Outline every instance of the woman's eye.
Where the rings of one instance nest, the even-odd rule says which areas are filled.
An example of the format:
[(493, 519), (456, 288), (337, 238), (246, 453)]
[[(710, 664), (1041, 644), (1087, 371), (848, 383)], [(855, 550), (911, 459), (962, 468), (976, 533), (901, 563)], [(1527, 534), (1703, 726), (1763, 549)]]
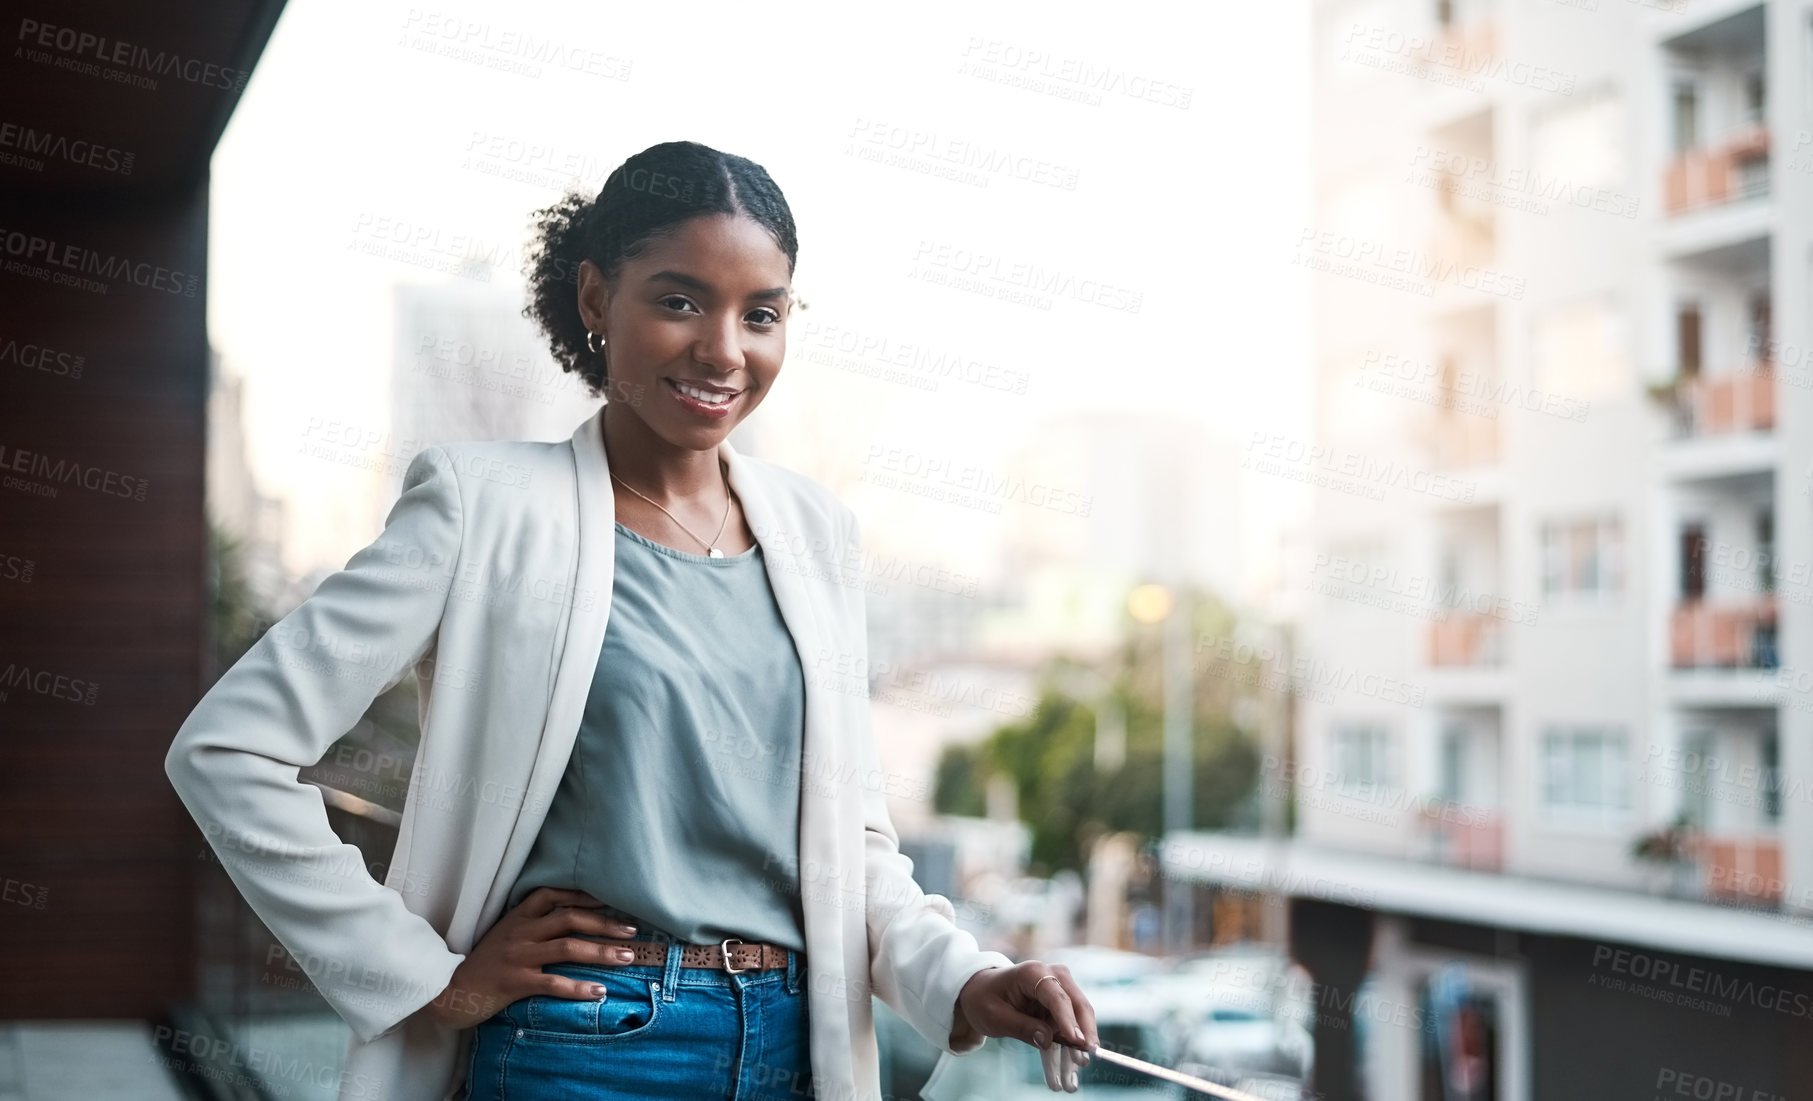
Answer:
[(780, 319), (778, 312), (768, 308), (761, 308), (751, 313), (750, 319), (764, 325), (777, 323)]
[(670, 295), (660, 300), (663, 305), (679, 310), (691, 308), (692, 304), (690, 301), (682, 296), (674, 295)]

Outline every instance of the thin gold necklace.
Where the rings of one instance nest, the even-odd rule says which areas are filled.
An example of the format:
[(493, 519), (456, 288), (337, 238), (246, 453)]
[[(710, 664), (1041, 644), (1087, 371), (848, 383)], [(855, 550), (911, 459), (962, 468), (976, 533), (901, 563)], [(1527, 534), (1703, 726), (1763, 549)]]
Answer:
[(631, 492), (660, 510), (667, 515), (691, 537), (706, 545), (709, 557), (722, 558), (726, 556), (714, 545), (722, 535), (727, 521), (730, 504), (730, 497), (724, 461), (720, 456), (719, 462), (721, 475), (725, 480), (725, 511), (717, 533), (711, 542), (707, 543), (688, 528), (663, 506), (637, 491), (612, 472), (611, 477)]

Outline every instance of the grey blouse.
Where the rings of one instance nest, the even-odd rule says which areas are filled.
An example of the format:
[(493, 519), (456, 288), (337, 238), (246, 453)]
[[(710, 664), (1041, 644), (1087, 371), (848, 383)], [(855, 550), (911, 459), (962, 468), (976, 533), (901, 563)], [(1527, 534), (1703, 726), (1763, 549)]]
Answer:
[(717, 559), (659, 545), (618, 523), (611, 609), (599, 660), (571, 759), (508, 903), (513, 908), (537, 886), (580, 888), (649, 931), (711, 944), (732, 936), (805, 950), (797, 865), (804, 692), (803, 668), (770, 587), (760, 547)]

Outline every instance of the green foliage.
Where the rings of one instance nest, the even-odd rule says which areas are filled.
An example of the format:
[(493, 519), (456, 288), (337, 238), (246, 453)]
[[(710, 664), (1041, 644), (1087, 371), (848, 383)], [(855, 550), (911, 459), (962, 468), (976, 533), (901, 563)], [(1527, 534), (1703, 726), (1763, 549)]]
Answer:
[[(1126, 747), (1124, 763), (1106, 775), (1095, 767), (1096, 708), (1072, 694), (1080, 665), (1066, 656), (1055, 657), (1041, 672), (1035, 706), (1025, 719), (1002, 725), (975, 747), (948, 747), (938, 765), (933, 807), (941, 813), (982, 815), (987, 776), (1006, 775), (1015, 787), (1020, 818), (1032, 828), (1031, 873), (1044, 876), (1063, 868), (1081, 869), (1094, 838), (1105, 832), (1132, 831), (1142, 843), (1161, 834), (1163, 806), (1163, 627), (1139, 624), (1128, 618), (1123, 642), (1106, 666), (1092, 670), (1106, 680), (1125, 717)], [(1197, 639), (1227, 637), (1236, 627), (1235, 616), (1213, 598), (1186, 592), (1192, 671), (1192, 827), (1224, 828), (1250, 809), (1261, 760), (1256, 738), (1232, 719), (1234, 701), (1266, 690), (1261, 680), (1214, 658), (1213, 646), (1195, 653)]]

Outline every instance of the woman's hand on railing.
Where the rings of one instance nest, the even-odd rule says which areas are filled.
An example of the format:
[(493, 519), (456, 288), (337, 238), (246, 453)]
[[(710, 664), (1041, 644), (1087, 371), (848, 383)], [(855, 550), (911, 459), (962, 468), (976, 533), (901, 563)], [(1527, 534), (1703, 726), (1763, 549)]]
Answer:
[(582, 891), (540, 887), (528, 895), (520, 905), (504, 914), (456, 968), (446, 989), (420, 1011), (448, 1029), (472, 1028), (515, 1001), (536, 994), (580, 1000), (602, 1000), (606, 995), (602, 985), (542, 971), (545, 964), (566, 962), (593, 965), (619, 965), (629, 962), (621, 949), (578, 938), (572, 933), (626, 939), (637, 931), (632, 924), (594, 912), (603, 903)]
[(1093, 1007), (1066, 967), (1030, 959), (1011, 968), (997, 967), (980, 970), (961, 988), (956, 1009), (956, 1032), (971, 1030), (984, 1036), (1017, 1038), (1039, 1049), (1049, 1089), (1076, 1092), (1078, 1088), (1077, 1068), (1088, 1064), (1099, 1041)]

